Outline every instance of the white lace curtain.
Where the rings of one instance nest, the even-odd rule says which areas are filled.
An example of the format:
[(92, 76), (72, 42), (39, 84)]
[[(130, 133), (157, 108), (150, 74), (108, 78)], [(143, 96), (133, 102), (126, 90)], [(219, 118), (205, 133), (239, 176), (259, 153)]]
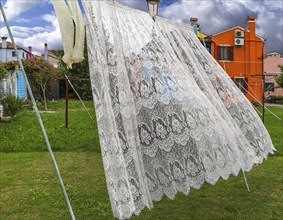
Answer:
[(155, 23), (147, 13), (132, 9), (110, 1), (85, 1), (83, 3), (86, 15), (87, 44), (89, 56), (90, 74), (104, 166), (108, 189), (114, 216), (121, 219), (129, 218), (133, 214), (139, 214), (144, 207), (153, 208), (152, 200), (161, 200), (164, 193), (172, 200), (178, 191), (188, 194), (191, 187), (199, 189), (205, 181), (214, 184), (220, 177), (227, 179), (230, 174), (237, 175), (240, 170), (249, 171), (255, 163), (261, 163), (274, 148), (266, 130), (250, 103), (214, 59), (200, 43), (191, 28), (158, 17)]

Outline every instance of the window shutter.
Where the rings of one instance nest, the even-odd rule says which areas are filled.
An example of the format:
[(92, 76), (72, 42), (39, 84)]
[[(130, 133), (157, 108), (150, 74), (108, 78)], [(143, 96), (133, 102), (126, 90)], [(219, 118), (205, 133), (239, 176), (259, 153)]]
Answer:
[(221, 46), (217, 46), (217, 54), (216, 52), (217, 56), (217, 60), (221, 60)]
[(231, 45), (229, 48), (229, 60), (233, 61), (234, 59), (234, 53), (233, 49), (234, 49)]

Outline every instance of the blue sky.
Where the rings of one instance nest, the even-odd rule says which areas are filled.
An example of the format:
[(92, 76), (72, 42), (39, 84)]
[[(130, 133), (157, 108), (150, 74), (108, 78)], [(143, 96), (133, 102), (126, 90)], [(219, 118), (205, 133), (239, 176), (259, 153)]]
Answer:
[[(210, 34), (218, 32), (237, 25), (244, 26), (244, 21), (248, 15), (256, 15), (257, 34), (267, 39), (266, 46), (266, 51), (277, 51), (283, 53), (283, 38), (282, 40), (283, 17), (282, 13), (283, 9), (283, 0), (161, 0), (159, 11), (159, 15), (174, 21), (188, 24), (189, 17), (198, 17), (203, 32)], [(16, 40), (17, 44), (26, 48), (31, 45), (36, 54), (43, 52), (44, 43), (47, 42), (50, 49), (62, 49), (62, 45), (60, 32), (54, 10), (50, 0), (0, 0), (4, 6), (4, 9)], [(141, 10), (147, 10), (146, 0), (117, 0), (120, 2)], [(0, 23), (0, 36), (8, 36), (2, 17)]]

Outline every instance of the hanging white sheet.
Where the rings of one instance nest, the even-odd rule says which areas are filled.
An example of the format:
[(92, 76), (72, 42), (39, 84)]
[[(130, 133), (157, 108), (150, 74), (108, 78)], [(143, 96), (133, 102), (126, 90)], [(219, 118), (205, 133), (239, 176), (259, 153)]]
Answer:
[(214, 59), (201, 44), (191, 28), (158, 17), (155, 23), (147, 13), (126, 7), (112, 1), (83, 1), (86, 17), (87, 40), (92, 87), (104, 166), (109, 194), (114, 216), (121, 219), (130, 218), (132, 214), (139, 214), (144, 207), (153, 208), (153, 200), (160, 200), (165, 193), (172, 200), (178, 191), (188, 194), (191, 187), (200, 188), (205, 181), (213, 185), (220, 177), (227, 179), (230, 174), (238, 175), (239, 170), (249, 171), (255, 163), (261, 163), (274, 149), (270, 138), (264, 126), (250, 103)]

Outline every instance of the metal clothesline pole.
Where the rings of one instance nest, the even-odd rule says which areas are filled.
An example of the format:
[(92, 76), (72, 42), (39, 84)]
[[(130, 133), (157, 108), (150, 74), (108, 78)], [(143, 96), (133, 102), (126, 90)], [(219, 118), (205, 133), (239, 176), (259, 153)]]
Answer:
[(246, 178), (244, 170), (242, 168), (242, 171), (244, 179), (246, 186), (246, 187), (249, 193), (250, 191), (250, 189)]
[(75, 220), (75, 216), (65, 188), (59, 169), (52, 149), (49, 140), (43, 123), (34, 97), (27, 77), (23, 64), (19, 56), (19, 55), (10, 27), (8, 23), (7, 18), (2, 5), (2, 3), (0, 0), (0, 9), (5, 23), (15, 51), (19, 64), (24, 76), (27, 85), (27, 89), (33, 105), (34, 110), (38, 119), (43, 135), (50, 155), (51, 156), (52, 162), (54, 167), (59, 181), (66, 201), (71, 217), (72, 220)]

